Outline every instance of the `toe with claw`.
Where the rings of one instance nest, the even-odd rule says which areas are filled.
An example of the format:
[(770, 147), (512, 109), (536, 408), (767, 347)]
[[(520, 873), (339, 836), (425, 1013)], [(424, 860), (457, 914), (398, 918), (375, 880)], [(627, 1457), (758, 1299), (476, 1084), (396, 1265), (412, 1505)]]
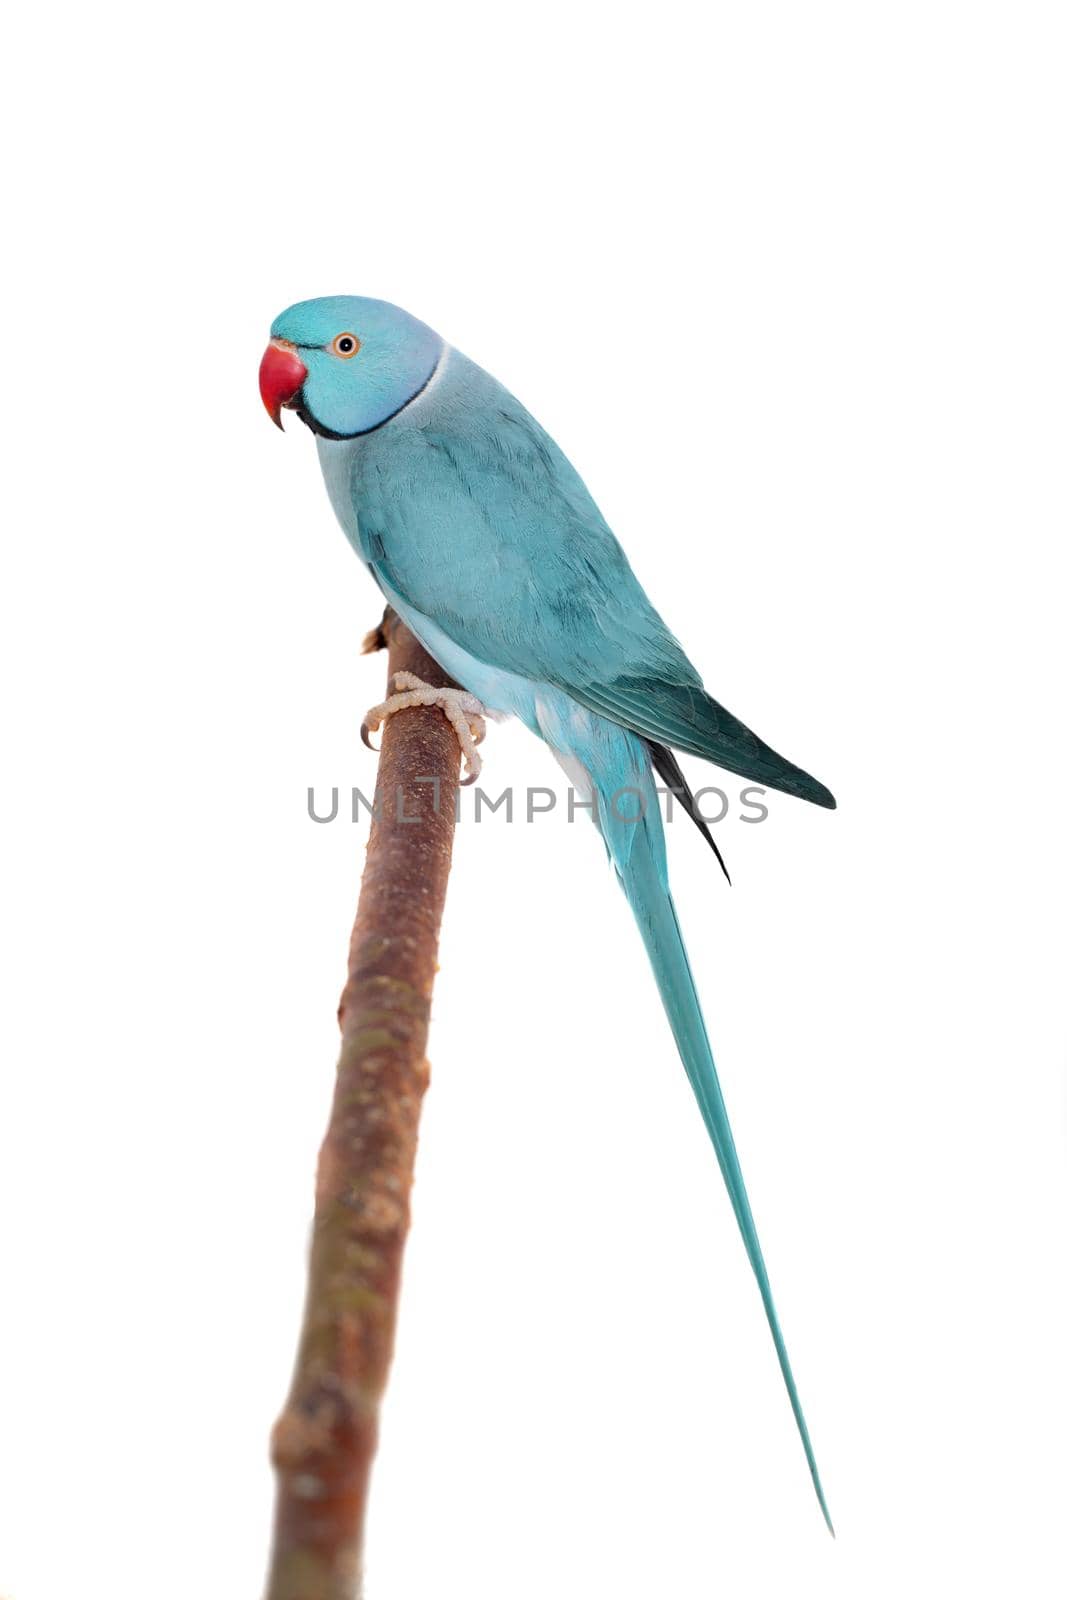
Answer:
[(369, 734), (376, 732), (388, 717), (403, 709), (419, 706), (439, 706), (453, 726), (463, 757), (467, 774), (461, 781), (464, 786), (474, 782), (481, 772), (481, 759), (476, 747), (485, 737), (485, 708), (475, 696), (459, 688), (431, 686), (415, 675), (407, 672), (398, 672), (393, 679), (393, 693), (383, 702), (367, 711), (361, 729), (363, 743), (373, 749)]

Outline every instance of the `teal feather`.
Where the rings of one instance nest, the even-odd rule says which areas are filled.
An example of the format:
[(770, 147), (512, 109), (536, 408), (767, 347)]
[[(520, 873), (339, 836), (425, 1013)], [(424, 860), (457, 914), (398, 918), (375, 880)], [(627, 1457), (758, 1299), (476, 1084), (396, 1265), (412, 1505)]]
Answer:
[(678, 1049), (712, 1143), (758, 1288), (819, 1504), (829, 1531), (834, 1531), (777, 1311), (693, 977), (662, 860), (661, 824), (658, 811), (649, 806), (647, 823), (633, 829), (634, 836), (624, 864), (616, 867), (618, 878), (636, 919)]
[[(830, 1533), (834, 1531), (779, 1319), (698, 997), (668, 881), (664, 834), (647, 745), (606, 720), (573, 713), (561, 695), (548, 711), (542, 702), (539, 714), (540, 730), (573, 771), (575, 763), (586, 774), (589, 792), (596, 795), (595, 815), (621, 886), (637, 922), (680, 1055), (711, 1140), (760, 1295), (819, 1504)], [(612, 799), (624, 794), (635, 797), (628, 808)]]

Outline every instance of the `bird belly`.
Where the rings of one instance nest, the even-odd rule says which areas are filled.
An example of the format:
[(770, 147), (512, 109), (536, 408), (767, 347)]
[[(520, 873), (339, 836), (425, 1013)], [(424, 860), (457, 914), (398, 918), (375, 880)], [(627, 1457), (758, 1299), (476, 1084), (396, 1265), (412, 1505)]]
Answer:
[(376, 578), (388, 602), (407, 624), (426, 649), (453, 679), (480, 700), (489, 712), (500, 716), (516, 715), (534, 732), (540, 732), (537, 720), (537, 701), (539, 692), (544, 693), (546, 686), (481, 661), (458, 645), (432, 621), (399, 596), (375, 573)]

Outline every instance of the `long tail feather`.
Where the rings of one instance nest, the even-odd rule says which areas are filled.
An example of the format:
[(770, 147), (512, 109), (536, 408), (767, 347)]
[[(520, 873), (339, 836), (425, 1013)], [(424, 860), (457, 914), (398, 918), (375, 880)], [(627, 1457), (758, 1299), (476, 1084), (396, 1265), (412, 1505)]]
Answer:
[(820, 1507), (829, 1530), (834, 1531), (772, 1293), (708, 1037), (672, 897), (643, 826), (631, 827), (631, 844), (625, 860), (616, 859), (616, 872), (638, 923), (682, 1060), (710, 1135), (757, 1284)]

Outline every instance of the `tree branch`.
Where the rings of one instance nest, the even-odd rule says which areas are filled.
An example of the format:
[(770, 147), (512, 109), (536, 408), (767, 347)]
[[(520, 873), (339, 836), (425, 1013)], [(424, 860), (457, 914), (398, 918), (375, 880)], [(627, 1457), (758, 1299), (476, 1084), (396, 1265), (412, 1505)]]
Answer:
[[(403, 1248), (407, 1234), (419, 1114), (429, 1075), (425, 1054), (440, 927), (451, 860), (460, 759), (455, 733), (437, 708), (412, 708), (388, 720), (383, 733), (372, 824), (339, 1014), (342, 1041), (331, 1120), (320, 1152), (305, 1317), (291, 1390), (272, 1436), (272, 1455), (277, 1477), (275, 1532), (266, 1600), (352, 1600), (361, 1593), (363, 1532), (370, 1471), (377, 1441), (379, 1409), (393, 1349)], [(398, 671), (412, 672), (434, 686), (452, 683), (390, 609), (378, 630), (367, 637), (365, 651), (389, 647), (389, 682)]]

